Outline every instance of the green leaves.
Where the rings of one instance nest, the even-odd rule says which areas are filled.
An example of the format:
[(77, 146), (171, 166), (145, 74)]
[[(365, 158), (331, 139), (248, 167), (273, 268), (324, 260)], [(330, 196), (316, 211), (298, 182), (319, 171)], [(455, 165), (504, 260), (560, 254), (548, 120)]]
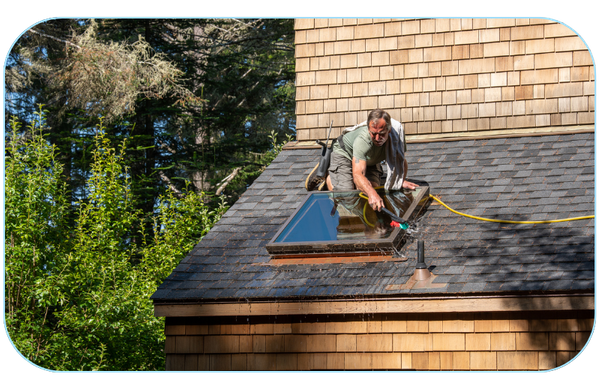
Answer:
[(61, 179), (62, 166), (54, 160), (54, 148), (44, 140), (42, 133), (46, 130), (44, 120), (44, 112), (41, 107), (25, 134), (29, 137), (19, 137), (20, 126), (14, 118), (10, 121), (12, 131), (7, 144), (5, 188), (5, 256), (6, 274), (5, 293), (6, 321), (8, 329), (15, 329), (17, 334), (12, 340), (22, 353), (30, 359), (36, 359), (43, 349), (49, 309), (45, 303), (52, 300), (45, 285), (46, 277), (60, 269), (60, 252), (64, 249), (59, 238), (65, 230), (63, 219), (67, 210), (65, 187)]
[[(32, 124), (22, 129), (14, 118), (6, 147), (5, 210), (6, 317), (8, 332), (21, 353), (36, 364), (57, 370), (111, 370), (163, 369), (163, 320), (154, 318), (149, 297), (166, 276), (222, 215), (226, 208), (223, 198), (234, 202), (278, 153), (285, 136), (294, 132), (294, 32), (292, 19), (101, 19), (96, 26), (91, 20), (54, 19), (38, 24), (17, 41), (7, 64), (8, 99), (5, 110)], [(48, 129), (45, 109), (31, 115), (35, 102), (48, 101)], [(226, 198), (210, 195), (220, 190)], [(105, 122), (96, 126), (100, 114)]]
[(197, 194), (189, 190), (189, 185), (184, 188), (183, 196), (176, 196), (171, 192), (160, 198), (157, 215), (153, 220), (153, 238), (144, 237), (142, 252), (142, 260), (140, 265), (144, 270), (146, 279), (154, 282), (152, 289), (149, 293), (153, 293), (155, 289), (170, 273), (177, 265), (181, 258), (191, 251), (198, 241), (198, 237), (204, 236), (220, 218), (228, 208), (221, 197), (216, 209), (209, 208), (207, 204), (208, 197), (205, 193)]
[[(211, 199), (207, 195), (186, 191), (177, 197), (170, 191), (161, 197), (154, 220), (153, 231), (145, 231), (141, 215), (131, 194), (131, 180), (124, 162), (125, 142), (116, 150), (108, 140), (102, 122), (96, 130), (90, 174), (86, 182), (87, 196), (71, 205), (66, 201), (61, 165), (55, 162), (54, 148), (44, 140), (44, 113), (40, 110), (26, 137), (18, 135), (19, 126), (12, 121), (13, 131), (8, 142), (6, 161), (6, 317), (7, 329), (16, 348), (32, 362), (46, 368), (57, 370), (164, 370), (164, 321), (154, 317), (150, 296), (181, 259), (219, 219), (227, 208), (222, 200), (216, 208), (209, 207)], [(67, 224), (66, 212), (70, 206), (77, 208), (75, 224)]]

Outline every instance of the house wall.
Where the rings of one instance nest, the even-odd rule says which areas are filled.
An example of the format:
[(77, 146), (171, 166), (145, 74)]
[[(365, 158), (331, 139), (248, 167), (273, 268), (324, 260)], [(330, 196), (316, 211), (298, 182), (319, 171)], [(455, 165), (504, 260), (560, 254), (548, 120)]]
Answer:
[(540, 128), (588, 126), (594, 124), (594, 71), (591, 56), (583, 40), (571, 29), (554, 21), (542, 19), (425, 19), (405, 20), (383, 19), (297, 19), (295, 23), (297, 141), (326, 139), (328, 126), (333, 121), (333, 136), (339, 135), (342, 129), (365, 120), (368, 112), (375, 108), (382, 108), (404, 124), (407, 135), (512, 130), (521, 128), (525, 132)]
[(281, 371), (302, 370), (484, 370), (546, 370), (561, 366), (574, 358), (586, 343), (593, 326), (593, 310), (556, 312), (519, 312), (423, 314), (396, 314), (283, 317), (187, 318), (167, 318), (166, 332), (166, 369), (199, 371), (212, 370), (277, 370)]

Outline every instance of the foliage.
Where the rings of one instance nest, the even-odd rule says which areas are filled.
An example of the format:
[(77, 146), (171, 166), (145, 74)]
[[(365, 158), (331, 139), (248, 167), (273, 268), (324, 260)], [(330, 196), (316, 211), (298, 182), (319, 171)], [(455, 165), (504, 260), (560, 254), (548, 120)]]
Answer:
[[(196, 244), (226, 209), (223, 199), (233, 203), (279, 152), (283, 138), (290, 140), (295, 130), (293, 21), (284, 19), (100, 19), (52, 19), (34, 26), (15, 42), (6, 64), (5, 114), (14, 116), (6, 130), (5, 224), (6, 322), (11, 339), (22, 354), (36, 364), (56, 370), (151, 370), (164, 368), (162, 321), (153, 317), (149, 297), (177, 263)], [(46, 104), (44, 112), (33, 113), (41, 102)], [(97, 126), (98, 117), (103, 117), (104, 125)], [(224, 197), (213, 196), (217, 189)]]
[(170, 273), (184, 256), (191, 251), (198, 242), (197, 237), (204, 236), (228, 208), (221, 196), (216, 209), (209, 209), (205, 204), (206, 194), (197, 194), (193, 191), (185, 190), (184, 194), (176, 196), (171, 190), (160, 198), (157, 215), (153, 220), (153, 236), (144, 238), (142, 250), (142, 266), (148, 280), (154, 281), (154, 285), (158, 286)]
[(203, 197), (191, 192), (178, 199), (168, 192), (163, 198), (158, 209), (152, 237), (139, 246), (131, 238), (136, 229), (141, 229), (140, 214), (131, 195), (131, 179), (123, 162), (125, 145), (118, 150), (110, 145), (102, 125), (98, 126), (92, 155), (91, 174), (88, 181), (88, 198), (78, 200), (76, 225), (69, 227), (62, 218), (68, 206), (61, 181), (61, 166), (55, 163), (54, 148), (44, 141), (42, 134), (44, 128), (43, 114), (39, 113), (39, 121), (31, 125), (31, 138), (27, 140), (17, 135), (17, 123), (13, 121), (13, 133), (8, 142), (8, 153), (6, 157), (6, 285), (7, 329), (17, 349), (32, 362), (46, 368), (57, 370), (164, 370), (164, 322), (153, 316), (153, 307), (149, 297), (180, 260), (220, 217), (226, 208), (222, 201), (218, 209), (211, 210)]
[(251, 158), (244, 162), (244, 165), (232, 174), (233, 176), (227, 184), (226, 189), (223, 193), (234, 203), (239, 195), (243, 194), (246, 189), (264, 170), (277, 156), (281, 151), (285, 144), (293, 140), (291, 135), (286, 135), (286, 140), (280, 143), (276, 132), (273, 130), (269, 136), (271, 143), (271, 148), (264, 153), (250, 153)]
[(195, 152), (196, 158), (192, 163), (179, 165), (183, 171), (180, 176), (194, 176), (206, 166), (219, 167), (210, 171), (200, 180), (192, 181), (197, 188), (210, 188), (240, 167), (243, 172), (255, 171), (248, 176), (238, 175), (238, 179), (247, 178), (243, 186), (228, 186), (228, 195), (236, 200), (259, 173), (256, 156), (266, 153), (273, 146), (269, 136), (273, 131), (281, 138), (293, 134), (295, 127), (294, 116), (295, 100), (293, 48), (293, 20), (252, 19), (248, 20), (219, 19), (204, 21), (202, 36), (195, 35), (196, 39), (204, 43), (202, 52), (205, 64), (194, 80), (201, 87), (202, 97), (207, 101), (203, 108), (204, 115), (193, 115), (198, 119), (188, 124), (191, 137), (183, 149), (188, 155)]
[(197, 192), (214, 192), (216, 184), (240, 166), (247, 170), (255, 155), (270, 150), (269, 133), (274, 130), (280, 138), (295, 132), (294, 45), (293, 19), (113, 19), (87, 20), (57, 19), (38, 24), (24, 34), (11, 50), (6, 69), (8, 91), (5, 109), (24, 121), (33, 104), (48, 104), (48, 119), (54, 131), (48, 136), (59, 149), (72, 195), (79, 192), (89, 171), (88, 147), (93, 143), (90, 132), (90, 120), (101, 114), (111, 126), (108, 135), (117, 145), (123, 137), (129, 138), (128, 164), (131, 169), (132, 190), (148, 214), (156, 202), (164, 185), (180, 191), (189, 180), (191, 189)]
[(54, 72), (51, 82), (56, 91), (66, 91), (68, 105), (74, 108), (85, 109), (85, 113), (92, 117), (102, 115), (110, 121), (120, 118), (125, 114), (134, 112), (140, 98), (151, 98), (160, 99), (167, 96), (175, 96), (181, 101), (193, 102), (199, 104), (200, 100), (182, 86), (180, 80), (183, 73), (174, 66), (163, 53), (156, 53), (141, 36), (134, 43), (120, 42), (102, 42), (97, 39), (97, 25), (93, 20), (81, 35), (73, 34), (66, 48), (67, 55), (62, 66)]
[(44, 140), (42, 132), (47, 131), (44, 125), (42, 112), (37, 112), (37, 118), (29, 127), (29, 138), (17, 136), (19, 125), (15, 120), (11, 121), (12, 133), (6, 149), (5, 170), (5, 269), (6, 273), (5, 294), (5, 312), (7, 328), (12, 331), (13, 341), (19, 350), (34, 362), (44, 354), (48, 334), (48, 322), (51, 315), (51, 307), (43, 302), (45, 293), (45, 281), (50, 274), (59, 273), (64, 261), (62, 254), (66, 250), (63, 233), (67, 230), (63, 220), (67, 209), (65, 192), (66, 188), (61, 177), (62, 167), (55, 159), (55, 148)]

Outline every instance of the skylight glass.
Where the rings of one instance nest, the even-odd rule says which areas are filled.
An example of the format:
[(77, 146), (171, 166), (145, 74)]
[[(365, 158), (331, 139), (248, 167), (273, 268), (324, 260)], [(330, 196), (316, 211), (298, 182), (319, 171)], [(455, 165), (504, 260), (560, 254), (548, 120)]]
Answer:
[[(385, 252), (390, 251), (404, 233), (403, 229), (391, 226), (392, 218), (385, 213), (373, 211), (366, 198), (360, 196), (358, 191), (351, 192), (316, 192), (309, 194), (302, 205), (289, 219), (267, 246), (267, 250), (272, 254), (293, 253), (310, 253), (321, 252), (325, 253), (342, 252), (349, 253), (369, 251)], [(386, 192), (380, 189), (379, 193), (389, 211), (407, 221), (415, 211), (420, 211), (429, 191), (428, 187), (419, 187), (411, 192), (406, 190)]]

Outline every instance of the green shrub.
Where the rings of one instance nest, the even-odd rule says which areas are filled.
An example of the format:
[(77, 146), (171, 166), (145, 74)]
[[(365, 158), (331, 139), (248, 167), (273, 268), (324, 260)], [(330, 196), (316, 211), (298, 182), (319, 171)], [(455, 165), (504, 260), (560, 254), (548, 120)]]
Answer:
[[(24, 136), (19, 136), (19, 125), (13, 120), (11, 124), (13, 130), (7, 144), (6, 167), (6, 287), (6, 321), (9, 334), (15, 346), (23, 356), (41, 367), (56, 370), (164, 370), (164, 320), (154, 317), (150, 296), (181, 259), (219, 219), (227, 208), (222, 201), (215, 211), (209, 208), (206, 195), (187, 192), (180, 198), (169, 192), (161, 198), (154, 221), (153, 232), (142, 231), (142, 214), (136, 207), (130, 191), (130, 180), (124, 158), (125, 144), (118, 151), (110, 145), (101, 124), (97, 129), (92, 166), (86, 187), (86, 197), (69, 206), (67, 201), (61, 166), (56, 162), (53, 147), (44, 141), (44, 115), (41, 111)], [(74, 224), (67, 224), (65, 216), (70, 207), (75, 207), (77, 216)]]

